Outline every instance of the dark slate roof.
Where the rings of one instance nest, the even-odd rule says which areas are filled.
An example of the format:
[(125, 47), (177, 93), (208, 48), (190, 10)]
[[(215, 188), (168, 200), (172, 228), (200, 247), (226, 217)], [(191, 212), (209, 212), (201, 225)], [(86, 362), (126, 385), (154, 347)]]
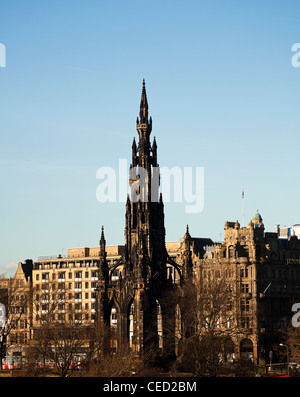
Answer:
[(193, 238), (192, 236), (192, 240), (194, 244), (195, 252), (199, 254), (202, 259), (205, 253), (205, 247), (208, 246), (213, 246), (214, 242), (209, 238)]

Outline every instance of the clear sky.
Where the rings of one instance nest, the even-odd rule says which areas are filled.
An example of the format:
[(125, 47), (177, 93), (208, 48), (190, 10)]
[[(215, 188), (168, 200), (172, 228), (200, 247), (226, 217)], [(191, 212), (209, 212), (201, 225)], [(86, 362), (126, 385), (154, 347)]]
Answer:
[(118, 167), (119, 159), (130, 159), (132, 139), (137, 136), (136, 127), (143, 77), (146, 82), (150, 116), (154, 119), (152, 137), (157, 136), (159, 166), (205, 167), (204, 210), (197, 214), (186, 214), (185, 203), (165, 203), (166, 240), (175, 241), (182, 237), (189, 223), (191, 236), (209, 237), (216, 241), (223, 237), (225, 220), (242, 222), (241, 190), (245, 190), (245, 220), (247, 225), (257, 208), (262, 215), (267, 231), (274, 231), (275, 224), (288, 225), (300, 223), (299, 148), (300, 69), (292, 66), (292, 44), (300, 42), (300, 4), (298, 0), (248, 0), (183, 0), (51, 0), (0, 0), (0, 42), (6, 46), (6, 68), (0, 68), (0, 198), (0, 273), (14, 274), (18, 262), (30, 258), (37, 260), (38, 256), (65, 254), (67, 248), (98, 246), (102, 224), (104, 225), (107, 245), (124, 244), (125, 203), (100, 203), (96, 200), (97, 168), (105, 166)]

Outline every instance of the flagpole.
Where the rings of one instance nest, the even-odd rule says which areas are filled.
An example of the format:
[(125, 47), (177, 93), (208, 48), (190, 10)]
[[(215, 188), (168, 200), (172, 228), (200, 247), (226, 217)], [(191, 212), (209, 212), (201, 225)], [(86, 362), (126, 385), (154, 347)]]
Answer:
[(245, 216), (244, 211), (244, 190), (242, 190), (242, 227), (244, 227), (244, 214)]

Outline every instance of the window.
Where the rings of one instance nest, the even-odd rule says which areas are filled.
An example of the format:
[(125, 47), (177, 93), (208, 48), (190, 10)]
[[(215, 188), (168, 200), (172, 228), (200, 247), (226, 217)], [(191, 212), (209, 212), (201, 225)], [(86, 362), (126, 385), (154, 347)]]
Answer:
[(42, 300), (44, 301), (48, 301), (49, 299), (49, 294), (42, 294)]
[(241, 304), (241, 308), (242, 312), (249, 312), (250, 308), (250, 303), (249, 299), (242, 299)]
[(250, 328), (250, 318), (248, 317), (242, 317), (241, 322), (241, 327), (244, 328)]
[(233, 307), (232, 302), (232, 300), (231, 299), (227, 299), (226, 305), (226, 309), (227, 311), (231, 311)]
[(58, 280), (60, 281), (61, 280), (65, 280), (65, 272), (59, 272), (58, 275)]
[(250, 290), (249, 285), (248, 283), (242, 283), (241, 286), (241, 292), (244, 293), (249, 293)]
[(80, 313), (75, 313), (75, 322), (81, 322), (82, 320), (82, 313), (78, 312)]
[(49, 273), (42, 273), (42, 281), (44, 281), (44, 282), (49, 280)]
[(60, 282), (58, 285), (58, 289), (61, 290), (65, 290), (65, 282), (64, 284), (63, 280), (59, 280)]
[(249, 256), (249, 247), (246, 245), (242, 245), (240, 248), (240, 257), (244, 257), (248, 258)]
[(26, 319), (22, 319), (20, 320), (20, 324), (19, 328), (22, 329), (26, 329), (27, 327), (27, 320)]
[(240, 277), (243, 278), (247, 278), (248, 276), (248, 268), (241, 268), (240, 271)]
[(58, 321), (63, 322), (65, 321), (65, 314), (59, 313), (58, 316)]
[(117, 326), (117, 311), (115, 307), (113, 306), (111, 310), (111, 312), (110, 325), (112, 330), (116, 330)]

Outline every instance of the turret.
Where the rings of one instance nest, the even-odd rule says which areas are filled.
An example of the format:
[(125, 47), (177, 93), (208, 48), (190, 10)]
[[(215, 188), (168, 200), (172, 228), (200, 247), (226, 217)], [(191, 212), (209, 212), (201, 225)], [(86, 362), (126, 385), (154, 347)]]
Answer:
[(102, 226), (101, 232), (100, 245), (100, 249), (99, 268), (99, 279), (102, 280), (106, 280), (108, 275), (108, 268), (106, 258), (106, 241), (104, 235), (104, 227)]

